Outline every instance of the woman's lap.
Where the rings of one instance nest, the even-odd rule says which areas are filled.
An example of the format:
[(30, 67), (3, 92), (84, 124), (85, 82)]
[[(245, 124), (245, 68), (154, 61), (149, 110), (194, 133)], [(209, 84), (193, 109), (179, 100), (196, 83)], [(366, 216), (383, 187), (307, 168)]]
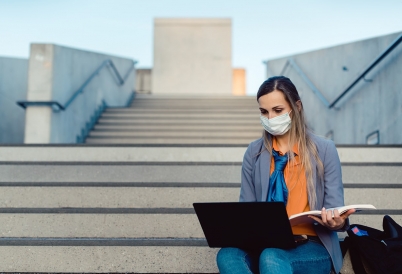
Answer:
[(265, 249), (261, 252), (249, 252), (236, 248), (222, 248), (217, 255), (217, 263), (221, 274), (232, 273), (232, 274), (249, 273), (259, 273), (263, 274), (272, 273), (330, 273), (332, 265), (330, 257), (324, 246), (313, 241), (309, 241), (293, 249), (286, 249), (269, 248)]

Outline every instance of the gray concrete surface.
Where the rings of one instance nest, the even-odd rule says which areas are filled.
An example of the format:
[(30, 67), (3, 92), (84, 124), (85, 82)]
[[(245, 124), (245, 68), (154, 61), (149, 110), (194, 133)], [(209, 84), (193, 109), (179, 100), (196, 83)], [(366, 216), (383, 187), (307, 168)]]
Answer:
[[(49, 147), (0, 146), (0, 161), (25, 161), (29, 162), (56, 161), (66, 162), (73, 161), (110, 162), (115, 161), (138, 162), (153, 162), (151, 161), (163, 162), (242, 162), (247, 145), (250, 142), (248, 138), (238, 138), (238, 140), (244, 139), (247, 143), (244, 147), (111, 147), (105, 146), (100, 149), (96, 147), (65, 147), (61, 146)], [(337, 149), (342, 163), (402, 163), (402, 147), (398, 147), (394, 148), (390, 147), (341, 147)], [(164, 141), (169, 143), (169, 139), (160, 138), (160, 142)], [(208, 143), (212, 143), (215, 141), (211, 138)], [(155, 137), (155, 142), (159, 139)], [(191, 140), (182, 138), (184, 140)]]
[(216, 165), (204, 166), (192, 165), (86, 165), (82, 164), (78, 165), (28, 165), (0, 165), (0, 182), (33, 182), (37, 183), (78, 182), (97, 182), (102, 183), (125, 182), (133, 182), (140, 183), (144, 182), (167, 183), (240, 183), (240, 178), (241, 166), (237, 165), (222, 166)]
[[(68, 164), (64, 165), (52, 165), (46, 164), (40, 165), (22, 164), (16, 165), (9, 164), (5, 165), (0, 165), (0, 182), (43, 182), (47, 183), (60, 182), (102, 182), (106, 183), (121, 182), (147, 182), (188, 183), (240, 183), (241, 165), (236, 165), (223, 166), (213, 165), (206, 166), (194, 165), (98, 165), (88, 164), (74, 165)], [(398, 166), (343, 166), (343, 182), (357, 184), (402, 184), (402, 169)]]
[(141, 238), (187, 238), (194, 237), (203, 239), (204, 235), (196, 215), (194, 214), (24, 214), (0, 214), (0, 219), (2, 226), (1, 232), (1, 237), (99, 237), (103, 238), (118, 237)]
[(151, 93), (152, 89), (152, 69), (137, 69), (136, 71), (135, 90), (138, 93)]
[(55, 247), (5, 246), (0, 246), (0, 254), (8, 254), (0, 257), (0, 271), (9, 272), (64, 272), (121, 273), (218, 273), (215, 261), (217, 249), (211, 249), (207, 247), (128, 247), (93, 247), (89, 246), (83, 247)]
[[(173, 114), (182, 113), (180, 114), (188, 113), (188, 110), (184, 109), (159, 108), (141, 107), (140, 105), (133, 108), (107, 108), (103, 114), (120, 113), (130, 113), (157, 114), (157, 115), (164, 114)], [(227, 109), (217, 108), (208, 110), (208, 113), (225, 114), (255, 114), (257, 109), (250, 109), (249, 107), (245, 108), (240, 108), (240, 106), (234, 109)], [(198, 108), (195, 106), (191, 108), (191, 113), (204, 113), (206, 112), (205, 108)], [(257, 113), (258, 115), (258, 110)]]
[[(91, 237), (110, 238), (117, 237), (140, 238), (155, 238), (160, 237), (165, 238), (203, 238), (204, 236), (196, 214), (24, 214), (0, 214), (0, 220), (2, 224), (1, 237), (63, 237), (71, 238), (80, 237)], [(382, 225), (383, 215), (369, 215), (357, 214), (350, 217), (350, 224), (360, 224), (382, 230)], [(390, 215), (397, 223), (402, 224), (402, 215)]]
[(250, 124), (250, 122), (246, 120), (247, 121), (240, 121), (238, 122), (234, 120), (225, 120), (221, 121), (207, 120), (203, 120), (199, 121), (190, 119), (186, 120), (185, 119), (168, 121), (160, 121), (156, 119), (154, 120), (150, 119), (146, 120), (137, 119), (135, 120), (115, 118), (108, 119), (102, 119), (98, 122), (101, 124), (125, 124), (130, 125), (128, 124), (139, 125), (164, 125), (168, 124), (173, 125), (194, 125), (195, 123), (200, 126), (205, 125), (212, 125), (210, 126), (218, 125), (237, 126), (239, 125), (244, 126), (248, 126), (252, 125), (255, 126), (260, 124), (259, 120), (255, 121), (255, 122)]
[[(133, 60), (59, 46), (51, 44), (31, 44), (28, 79), (28, 91), (27, 100), (32, 101), (58, 101), (63, 106), (105, 60), (111, 59), (122, 77), (126, 75), (133, 62)], [(135, 69), (132, 71), (124, 85), (119, 86), (116, 77), (112, 72), (110, 67), (102, 70), (69, 107), (65, 111), (55, 112), (49, 107), (28, 107), (26, 111), (25, 143), (75, 143), (77, 135), (81, 135), (81, 130), (104, 100), (108, 106), (125, 106), (132, 93), (134, 82)]]
[(259, 112), (249, 113), (229, 113), (231, 114), (223, 113), (211, 113), (207, 112), (200, 114), (201, 113), (184, 112), (181, 114), (175, 114), (163, 113), (161, 116), (161, 113), (113, 113), (108, 112), (103, 114), (101, 118), (105, 118), (112, 119), (110, 118), (133, 119), (156, 119), (160, 120), (177, 119), (193, 119), (197, 120), (204, 119), (213, 119), (228, 120), (233, 119), (238, 120), (245, 120), (252, 123), (256, 121), (258, 122), (259, 116)]
[(3, 57), (0, 57), (0, 117), (2, 117), (0, 120), (0, 143), (5, 144), (5, 143), (20, 144), (24, 142), (25, 115), (25, 111), (16, 104), (17, 101), (22, 100), (26, 100), (27, 95), (28, 61), (27, 59)]
[(168, 94), (232, 94), (232, 74), (231, 19), (198, 19), (156, 18), (154, 21), (154, 62), (152, 70), (152, 93), (159, 94), (163, 93)]
[[(371, 215), (355, 214), (357, 215), (352, 215), (350, 218), (350, 224), (360, 224), (371, 227), (381, 230), (383, 230), (382, 225), (383, 219), (383, 215)], [(402, 225), (402, 215), (390, 215), (398, 224)]]
[(197, 132), (191, 131), (177, 132), (150, 132), (146, 130), (142, 131), (135, 131), (137, 132), (129, 131), (114, 132), (106, 131), (94, 131), (90, 133), (89, 137), (111, 137), (115, 138), (124, 137), (133, 137), (131, 138), (147, 137), (154, 138), (159, 136), (168, 138), (172, 137), (176, 137), (178, 139), (183, 139), (187, 137), (194, 138), (220, 138), (224, 139), (239, 138), (253, 140), (257, 139), (262, 136), (260, 131), (252, 132), (241, 132), (221, 131)]
[(197, 124), (189, 125), (180, 125), (146, 124), (135, 125), (134, 123), (126, 124), (127, 125), (121, 124), (99, 123), (94, 128), (95, 131), (106, 131), (104, 130), (113, 131), (136, 131), (134, 130), (142, 131), (140, 130), (147, 131), (191, 131), (195, 132), (210, 131), (227, 131), (238, 132), (243, 130), (248, 131), (259, 131), (262, 136), (262, 130), (260, 124), (253, 126), (252, 125), (246, 126), (241, 126), (231, 125), (227, 126), (223, 125), (201, 125)]
[(402, 184), (402, 170), (401, 166), (343, 166), (342, 169), (343, 183), (367, 184)]
[(401, 106), (402, 96), (400, 89), (402, 79), (399, 75), (402, 64), (402, 43), (366, 76), (367, 82), (362, 80), (333, 109), (329, 109), (322, 103), (292, 66), (284, 67), (288, 58), (292, 58), (310, 80), (329, 102), (333, 102), (357, 77), (361, 73), (402, 33), (402, 32), (387, 35), (336, 46), (267, 61), (268, 77), (275, 75), (284, 75), (290, 78), (298, 89), (302, 99), (308, 121), (312, 128), (320, 135), (326, 135), (329, 131), (333, 131), (333, 138), (336, 144), (365, 144), (367, 135), (377, 130), (380, 134), (380, 144), (402, 144), (400, 136), (402, 125), (402, 110)]
[[(166, 187), (159, 188), (157, 187), (83, 187), (2, 187), (0, 194), (0, 208), (59, 208), (63, 207), (94, 208), (193, 208), (193, 202), (215, 202), (220, 201), (237, 202), (239, 198), (240, 188), (218, 188)], [(402, 190), (396, 193), (402, 194)]]
[(26, 161), (30, 162), (53, 161), (69, 162), (74, 161), (105, 162), (117, 161), (120, 162), (185, 162), (241, 162), (246, 148), (242, 147), (183, 147), (109, 147), (105, 146), (100, 149), (98, 147), (74, 146), (30, 147), (18, 146), (10, 147), (4, 146), (0, 148), (0, 161)]
[[(83, 187), (2, 187), (0, 194), (0, 208), (94, 208), (193, 208), (193, 202), (237, 202), (239, 198), (240, 186), (233, 187), (219, 188), (211, 186), (211, 187), (196, 188), (192, 187)], [(397, 189), (381, 189), (383, 190), (362, 188), (358, 189), (354, 188), (345, 188), (345, 205), (358, 204), (372, 204), (378, 209), (402, 209), (402, 187)]]
[(224, 145), (231, 144), (236, 145), (240, 144), (241, 145), (246, 144), (251, 142), (253, 140), (250, 138), (215, 138), (178, 138), (174, 137), (170, 138), (127, 138), (114, 138), (113, 136), (109, 138), (100, 138), (88, 137), (86, 141), (87, 144), (173, 144), (171, 145), (178, 144), (212, 144), (210, 143)]

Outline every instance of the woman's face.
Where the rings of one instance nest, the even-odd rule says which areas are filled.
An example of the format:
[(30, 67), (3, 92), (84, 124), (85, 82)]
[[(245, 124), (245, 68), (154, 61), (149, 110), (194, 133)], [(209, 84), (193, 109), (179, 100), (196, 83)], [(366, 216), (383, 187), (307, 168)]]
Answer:
[(259, 107), (261, 114), (269, 119), (271, 119), (277, 116), (282, 115), (291, 111), (291, 108), (288, 102), (286, 101), (285, 96), (281, 91), (275, 90), (273, 91), (260, 97), (258, 101), (259, 103)]

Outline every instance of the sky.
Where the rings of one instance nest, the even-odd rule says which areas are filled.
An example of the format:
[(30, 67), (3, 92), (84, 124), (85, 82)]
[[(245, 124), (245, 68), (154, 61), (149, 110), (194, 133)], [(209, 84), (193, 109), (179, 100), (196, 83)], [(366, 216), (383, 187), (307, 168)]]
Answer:
[(153, 20), (160, 17), (169, 18), (174, 17), (197, 18), (232, 18), (232, 67), (245, 68), (247, 72), (247, 95), (254, 95), (265, 77), (265, 68), (262, 61), (374, 37), (402, 31), (402, 0), (339, 0), (335, 1), (323, 0), (210, 0), (0, 0), (0, 56), (28, 58), (30, 43), (50, 43), (130, 58), (138, 61), (137, 68), (151, 68), (153, 63)]

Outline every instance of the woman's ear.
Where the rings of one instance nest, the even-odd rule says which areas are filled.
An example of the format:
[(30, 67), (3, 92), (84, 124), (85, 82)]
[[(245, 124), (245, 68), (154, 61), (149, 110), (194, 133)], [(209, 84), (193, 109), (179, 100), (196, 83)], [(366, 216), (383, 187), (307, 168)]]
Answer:
[(298, 100), (296, 103), (299, 113), (301, 111), (301, 107), (302, 105), (301, 100)]

